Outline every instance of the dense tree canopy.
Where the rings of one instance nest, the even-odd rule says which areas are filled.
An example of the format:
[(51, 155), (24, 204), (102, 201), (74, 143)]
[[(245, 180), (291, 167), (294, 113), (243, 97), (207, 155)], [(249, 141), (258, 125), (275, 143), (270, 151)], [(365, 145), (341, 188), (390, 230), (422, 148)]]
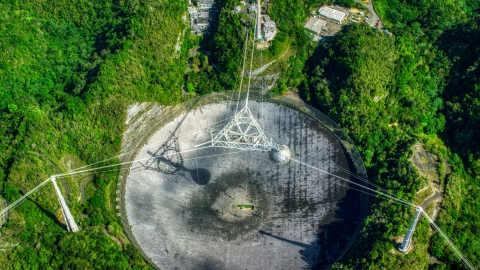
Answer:
[[(411, 126), (409, 109), (401, 102), (405, 94), (398, 89), (396, 73), (402, 65), (395, 38), (368, 26), (355, 24), (346, 27), (333, 39), (320, 46), (310, 60), (310, 90), (319, 107), (338, 123), (355, 141), (364, 158), (370, 179), (396, 195), (412, 202), (416, 190), (427, 183), (420, 177), (406, 156), (414, 140), (411, 136), (418, 130)], [(354, 249), (351, 253), (354, 258), (354, 268), (372, 268), (392, 267), (396, 269), (411, 267), (411, 261), (413, 256), (415, 266), (421, 268), (426, 266), (425, 248), (426, 236), (419, 240), (423, 247), (418, 249), (408, 258), (392, 257), (386, 251), (396, 247), (388, 238), (403, 234), (402, 229), (408, 227), (408, 218), (411, 214), (410, 209), (380, 199), (372, 205), (371, 216), (367, 218), (364, 230), (358, 243), (364, 247)], [(425, 231), (425, 224), (421, 224), (418, 231)], [(429, 109), (420, 107), (420, 111)]]
[[(320, 46), (309, 60), (308, 70), (310, 87), (306, 95), (312, 97), (319, 107), (341, 125), (352, 137), (365, 158), (370, 178), (380, 185), (409, 200), (415, 199), (415, 191), (426, 183), (417, 174), (407, 159), (410, 155), (410, 146), (417, 140), (421, 141), (442, 159), (448, 159), (453, 169), (447, 179), (445, 188), (446, 192), (438, 222), (456, 244), (474, 264), (479, 264), (480, 251), (478, 227), (480, 211), (478, 198), (479, 142), (475, 138), (479, 131), (479, 48), (478, 16), (472, 11), (478, 8), (478, 1), (437, 2), (427, 1), (379, 1), (373, 2), (385, 24), (392, 27), (393, 37), (368, 27), (355, 25), (345, 27), (335, 38)], [(417, 267), (426, 268), (426, 249), (442, 262), (434, 267), (460, 267), (460, 262), (437, 234), (429, 244), (425, 223), (421, 224), (414, 238), (416, 247), (412, 254), (405, 256), (391, 256), (391, 250), (396, 248), (391, 238), (404, 234), (397, 227), (408, 228), (399, 218), (409, 220), (413, 214), (385, 202), (371, 205), (371, 214), (357, 243), (363, 248), (354, 248), (348, 257), (337, 267), (412, 269), (412, 264)], [(447, 149), (436, 141), (437, 134), (447, 142)], [(439, 165), (439, 173), (446, 168)]]
[[(151, 101), (172, 104), (180, 101), (188, 43), (175, 45), (184, 39), (187, 24), (181, 19), (186, 9), (186, 1), (166, 1), (160, 2), (103, 0), (99, 1), (55, 1), (55, 3), (39, 1), (4, 1), (0, 5), (0, 192), (9, 204), (53, 174), (68, 171), (72, 163), (78, 167), (114, 156), (119, 151), (127, 105), (134, 102)], [(90, 175), (94, 179), (87, 185), (88, 193), (83, 205), (77, 198), (80, 184), (69, 178), (70, 194), (69, 205), (83, 231), (73, 235), (66, 233), (58, 207), (57, 199), (48, 184), (9, 215), (8, 222), (1, 226), (2, 249), (0, 259), (3, 269), (59, 269), (85, 268), (114, 269), (149, 268), (147, 264), (123, 233), (113, 203), (118, 172)]]
[[(449, 180), (447, 186), (447, 196), (444, 204), (445, 212), (441, 213), (439, 220), (440, 224), (446, 226), (448, 230), (455, 238), (455, 242), (461, 250), (465, 251), (468, 257), (474, 264), (480, 262), (480, 202), (478, 198), (480, 191), (480, 142), (478, 138), (480, 134), (480, 71), (479, 67), (480, 59), (480, 17), (476, 14), (472, 19), (444, 32), (438, 41), (439, 45), (445, 52), (451, 62), (452, 66), (444, 94), (445, 106), (444, 110), (447, 121), (446, 131), (444, 135), (449, 145), (459, 156), (455, 156), (455, 173)], [(439, 237), (435, 236), (432, 249), (433, 254), (443, 260), (449, 265), (459, 265), (458, 260), (449, 252), (445, 250), (445, 245)]]

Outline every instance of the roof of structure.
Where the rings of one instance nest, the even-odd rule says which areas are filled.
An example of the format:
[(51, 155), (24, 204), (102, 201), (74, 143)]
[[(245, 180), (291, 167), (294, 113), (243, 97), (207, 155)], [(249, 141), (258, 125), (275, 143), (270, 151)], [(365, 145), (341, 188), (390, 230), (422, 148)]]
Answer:
[(209, 18), (210, 16), (209, 12), (198, 12), (198, 17), (201, 18)]
[(326, 21), (317, 18), (311, 17), (307, 22), (304, 27), (316, 33), (319, 33), (322, 29), (323, 25), (324, 27), (326, 23)]
[(318, 10), (319, 14), (320, 15), (331, 19), (337, 21), (342, 21), (347, 14), (343, 12), (333, 9), (329, 7), (323, 6)]

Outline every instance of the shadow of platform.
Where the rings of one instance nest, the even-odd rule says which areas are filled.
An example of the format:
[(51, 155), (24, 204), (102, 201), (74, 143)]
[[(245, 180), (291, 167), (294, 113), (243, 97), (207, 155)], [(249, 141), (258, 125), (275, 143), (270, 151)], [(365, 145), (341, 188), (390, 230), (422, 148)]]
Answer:
[(180, 150), (178, 134), (182, 124), (191, 111), (191, 108), (185, 114), (171, 133), (170, 131), (170, 136), (163, 142), (161, 146), (154, 151), (146, 151), (151, 157), (144, 164), (140, 163), (145, 169), (157, 171), (164, 174), (178, 174), (185, 173), (189, 174), (192, 180), (199, 185), (204, 185), (208, 184), (211, 178), (211, 174), (207, 169), (201, 168), (193, 168), (191, 169), (184, 166), (184, 161)]

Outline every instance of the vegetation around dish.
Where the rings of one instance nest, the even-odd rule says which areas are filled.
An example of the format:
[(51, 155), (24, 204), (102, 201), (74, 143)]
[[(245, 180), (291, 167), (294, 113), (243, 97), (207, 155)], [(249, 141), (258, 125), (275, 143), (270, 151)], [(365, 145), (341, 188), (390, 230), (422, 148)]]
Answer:
[[(231, 12), (236, 1), (224, 0), (217, 3), (221, 8), (218, 26), (211, 35), (201, 38), (190, 35), (185, 21), (187, 1), (56, 1), (51, 3), (30, 0), (0, 3), (0, 193), (9, 204), (51, 175), (112, 157), (119, 153), (127, 105), (135, 102), (154, 101), (168, 106), (182, 101), (184, 88), (189, 96), (238, 88), (246, 19)], [(359, 5), (352, 0), (270, 0), (267, 12), (277, 23), (279, 32), (271, 47), (262, 53), (266, 59), (275, 59), (288, 49), (286, 59), (277, 66), (281, 74), (274, 91), (283, 95), (287, 90), (299, 89), (302, 97), (337, 122), (357, 145), (368, 168), (369, 179), (394, 194), (410, 201), (417, 200), (417, 192), (429, 183), (411, 164), (412, 146), (418, 141), (441, 161), (436, 169), (446, 189), (437, 222), (459, 248), (476, 266), (480, 265), (480, 72), (480, 21), (478, 0), (435, 1), (374, 0), (375, 9), (392, 36), (362, 24), (347, 25), (337, 36), (320, 44), (312, 42), (302, 25), (312, 8), (325, 4)], [(7, 269), (70, 268), (125, 269), (151, 268), (124, 234), (115, 210), (115, 195), (118, 171), (64, 178), (69, 187), (69, 205), (83, 231), (73, 234), (66, 233), (52, 188), (46, 187), (9, 214), (8, 220), (0, 229), (0, 264)], [(428, 268), (429, 254), (440, 260), (432, 269), (455, 269), (462, 266), (437, 233), (430, 237), (429, 224), (423, 218), (415, 231), (413, 251), (405, 256), (396, 251), (397, 239), (404, 235), (414, 214), (413, 210), (380, 198), (372, 197), (369, 214), (359, 238), (349, 253), (333, 268), (344, 269), (399, 269)], [(190, 70), (185, 74), (190, 50), (199, 44), (201, 53), (191, 59)], [(451, 172), (447, 175), (444, 161), (451, 165)], [(86, 199), (82, 201), (82, 183)]]
[[(478, 57), (480, 32), (478, 28), (479, 17), (472, 10), (478, 9), (478, 2), (466, 2), (454, 5), (446, 2), (442, 4), (424, 1), (415, 5), (405, 1), (374, 1), (381, 16), (381, 10), (389, 10), (385, 17), (392, 27), (394, 38), (364, 25), (349, 25), (333, 39), (318, 47), (308, 66), (309, 86), (305, 91), (307, 97), (342, 126), (353, 139), (360, 150), (368, 167), (369, 178), (389, 191), (410, 201), (414, 200), (417, 191), (427, 184), (408, 161), (413, 143), (418, 140), (442, 160), (447, 160), (453, 169), (444, 182), (446, 193), (437, 222), (476, 266), (480, 263), (480, 250), (478, 245), (479, 203), (474, 194), (479, 195), (478, 183), (479, 177), (478, 165), (480, 156), (479, 143), (472, 136), (479, 135), (478, 74)], [(412, 209), (405, 209), (387, 201), (375, 199), (371, 206), (371, 215), (367, 219), (360, 238), (348, 256), (335, 267), (356, 269), (373, 268), (385, 268), (406, 269), (428, 267), (428, 252), (441, 261), (431, 267), (440, 269), (461, 267), (459, 261), (437, 233), (430, 239), (425, 219), (421, 222), (415, 233), (415, 250), (407, 255), (400, 255), (396, 250), (396, 237), (404, 235), (413, 214)], [(418, 12), (415, 16), (397, 16), (394, 14), (410, 14), (408, 10)], [(437, 138), (444, 140), (448, 147), (444, 149), (442, 141)], [(442, 174), (443, 168), (436, 168)], [(432, 16), (439, 13), (443, 16)]]
[[(111, 1), (57, 2), (53, 3), (33, 1), (5, 2), (0, 5), (0, 187), (3, 199), (10, 203), (53, 174), (109, 158), (118, 154), (125, 120), (125, 111), (128, 104), (141, 101), (156, 101), (166, 105), (180, 102), (182, 82), (188, 49), (183, 46), (178, 53), (174, 50), (178, 36), (183, 39), (187, 27), (182, 19), (186, 12), (186, 1), (142, 2), (136, 1)], [(70, 188), (69, 205), (80, 226), (84, 228), (80, 233), (69, 234), (59, 222), (62, 218), (52, 187), (47, 186), (13, 211), (1, 229), (0, 246), (0, 262), (5, 269), (68, 269), (79, 268), (116, 269), (151, 268), (123, 234), (121, 224), (115, 212), (115, 192), (118, 172), (108, 172), (79, 178), (65, 178)], [(86, 202), (81, 202), (81, 184), (86, 181)]]

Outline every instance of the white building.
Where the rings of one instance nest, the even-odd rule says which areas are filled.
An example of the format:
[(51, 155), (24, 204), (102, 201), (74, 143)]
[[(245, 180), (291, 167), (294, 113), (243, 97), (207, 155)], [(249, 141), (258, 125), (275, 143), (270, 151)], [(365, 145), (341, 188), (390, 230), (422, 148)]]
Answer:
[(196, 22), (199, 27), (207, 27), (209, 25), (210, 21), (210, 16), (209, 12), (198, 12), (197, 22), (196, 20)]
[(202, 9), (211, 9), (213, 7), (214, 1), (215, 0), (200, 0), (198, 3), (199, 8)]
[(188, 11), (190, 16), (190, 21), (192, 22), (196, 19), (198, 18), (198, 12), (196, 8), (194, 7), (188, 7)]
[(318, 10), (319, 16), (321, 16), (332, 20), (340, 23), (344, 20), (347, 15), (346, 13), (333, 9), (329, 7), (323, 6)]
[(214, 4), (214, 0), (198, 0), (197, 4), (198, 8), (191, 6), (188, 7), (188, 11), (190, 15), (190, 25), (193, 34), (199, 35), (207, 33), (208, 35), (208, 29), (212, 22), (210, 17), (210, 13)]
[(319, 35), (322, 29), (326, 24), (326, 21), (313, 17), (311, 17), (304, 26), (307, 29), (316, 35)]

